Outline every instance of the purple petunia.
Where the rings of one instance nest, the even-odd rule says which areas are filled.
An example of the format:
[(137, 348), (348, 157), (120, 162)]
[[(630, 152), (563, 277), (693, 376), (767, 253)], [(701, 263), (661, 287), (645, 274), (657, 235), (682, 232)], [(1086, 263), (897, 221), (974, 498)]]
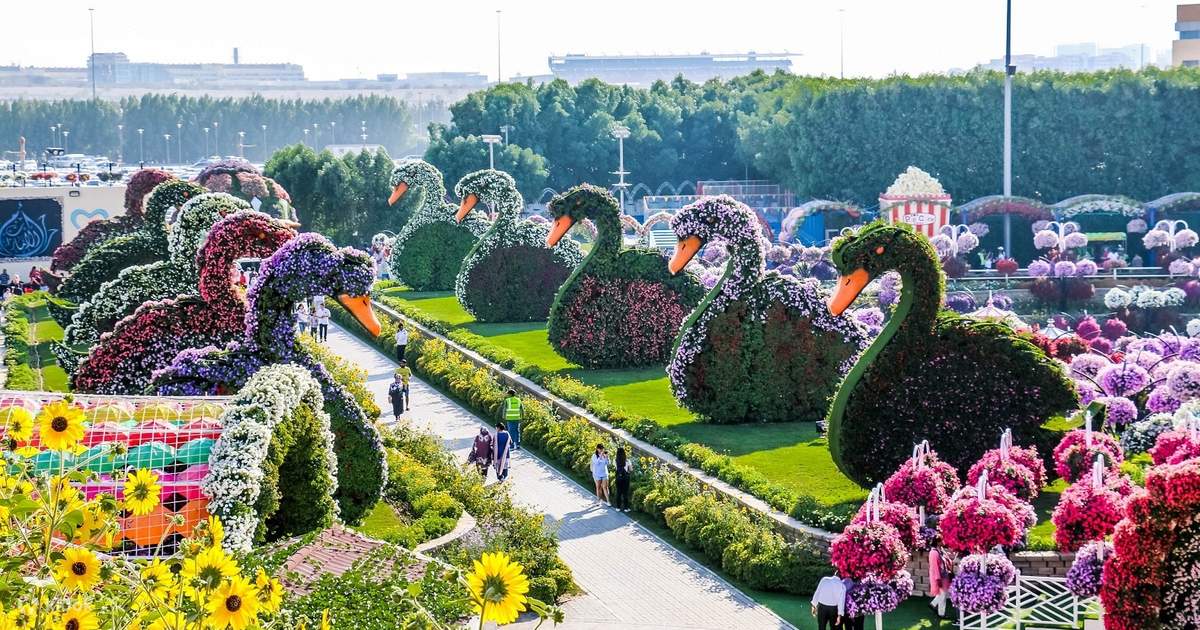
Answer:
[(1027, 269), (1028, 273), (1031, 277), (1046, 277), (1050, 275), (1052, 268), (1049, 262), (1040, 259), (1030, 262)]
[(1109, 360), (1099, 355), (1090, 353), (1084, 353), (1074, 356), (1070, 361), (1070, 371), (1073, 376), (1083, 376), (1089, 378), (1095, 378), (1101, 370), (1109, 366), (1110, 364)]
[(1146, 369), (1139, 365), (1127, 362), (1104, 366), (1100, 369), (1096, 376), (1097, 381), (1103, 391), (1110, 396), (1129, 396), (1143, 389), (1149, 382), (1150, 378)]
[(1121, 397), (1104, 397), (1096, 400), (1105, 405), (1106, 415), (1105, 420), (1108, 425), (1118, 427), (1124, 426), (1136, 420), (1138, 416), (1138, 412), (1136, 404), (1127, 398)]
[(961, 610), (971, 613), (992, 613), (1002, 609), (1007, 600), (1006, 588), (1016, 581), (1017, 569), (1006, 557), (993, 554), (978, 554), (965, 557), (960, 563), (958, 572), (952, 580), (949, 595), (955, 606)]
[(870, 576), (854, 583), (846, 594), (846, 615), (853, 617), (864, 616), (894, 611), (905, 599), (911, 596), (915, 585), (908, 571), (901, 570), (891, 579), (886, 582)]
[(1181, 405), (1182, 401), (1173, 395), (1170, 388), (1165, 385), (1159, 385), (1153, 389), (1147, 398), (1146, 407), (1151, 413), (1172, 413), (1178, 409)]
[(1066, 576), (1066, 583), (1069, 590), (1077, 597), (1084, 599), (1097, 596), (1100, 590), (1105, 559), (1113, 555), (1114, 549), (1111, 543), (1099, 541), (1094, 541), (1086, 544), (1078, 550), (1074, 561)]

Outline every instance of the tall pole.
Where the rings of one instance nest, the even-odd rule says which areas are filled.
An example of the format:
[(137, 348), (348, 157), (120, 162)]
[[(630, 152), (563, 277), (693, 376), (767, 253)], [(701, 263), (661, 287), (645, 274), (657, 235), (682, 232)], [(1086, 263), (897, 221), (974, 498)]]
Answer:
[(330, 145), (336, 144), (336, 121), (330, 121), (331, 133)]
[(139, 140), (139, 162), (144, 164), (144, 130), (142, 127), (137, 129)]
[(238, 134), (239, 138), (238, 149), (240, 158), (244, 158), (244, 143), (245, 131), (239, 131)]
[[(1012, 111), (1012, 80), (1015, 69), (1011, 61), (1011, 50), (1012, 0), (1006, 0), (1006, 22), (1004, 104), (1003, 192), (1005, 197), (1012, 196), (1012, 174), (1011, 165), (1012, 133), (1011, 123)], [(1003, 221), (1005, 254), (1012, 257), (1011, 215), (1005, 212)]]
[(165, 156), (164, 165), (170, 163), (171, 146), (170, 145), (171, 134), (166, 133), (163, 134), (164, 140), (165, 152)]
[(183, 124), (182, 121), (178, 121), (176, 127), (177, 125), (177, 132), (176, 136), (178, 147), (178, 154), (179, 162), (181, 165), (185, 163), (182, 153), (182, 128)]
[(118, 132), (118, 142), (119, 140), (117, 162), (122, 164), (123, 160), (123, 124), (117, 124)]
[(210, 127), (204, 127), (203, 129), (205, 141), (204, 159), (206, 159), (211, 155), (209, 151), (209, 135)]
[(630, 132), (628, 128), (621, 124), (615, 124), (611, 130), (612, 136), (618, 139), (619, 147), (619, 164), (618, 171), (614, 173), (619, 176), (619, 180), (615, 187), (619, 188), (621, 213), (625, 213), (625, 191), (628, 186), (625, 180), (625, 176), (629, 173), (624, 169), (623, 154), (623, 140), (629, 136)]
[(69, 153), (68, 139), (69, 137), (69, 130), (65, 130), (62, 132), (63, 136), (63, 147), (64, 153)]
[(501, 66), (501, 10), (496, 10), (497, 28), (497, 83), (503, 82), (503, 78)]
[(92, 98), (94, 102), (97, 98), (95, 57), (94, 34), (94, 8), (89, 8), (90, 32), (90, 38), (91, 42), (90, 46), (91, 50), (90, 66), (91, 74)]
[(839, 55), (839, 78), (844, 79), (844, 31), (845, 21), (844, 17), (846, 9), (842, 8), (839, 11), (840, 20)]
[(270, 156), (267, 153), (267, 127), (266, 123), (261, 125), (262, 133), (262, 143), (264, 154), (264, 164)]
[(502, 140), (501, 135), (491, 134), (484, 134), (479, 138), (488, 144), (489, 154), (489, 167), (491, 170), (495, 170), (494, 163), (494, 145)]

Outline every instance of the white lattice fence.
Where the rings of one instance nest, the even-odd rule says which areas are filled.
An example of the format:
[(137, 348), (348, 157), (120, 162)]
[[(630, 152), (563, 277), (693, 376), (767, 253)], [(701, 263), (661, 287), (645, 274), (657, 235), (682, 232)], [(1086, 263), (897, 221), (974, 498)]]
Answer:
[(963, 630), (984, 630), (1000, 628), (1034, 629), (1043, 628), (1079, 628), (1085, 618), (1099, 616), (1099, 602), (1095, 598), (1081, 599), (1074, 596), (1067, 587), (1065, 578), (1026, 576), (1018, 576), (1016, 584), (1008, 588), (1008, 601), (1005, 608), (993, 614), (968, 614), (960, 612), (959, 627)]

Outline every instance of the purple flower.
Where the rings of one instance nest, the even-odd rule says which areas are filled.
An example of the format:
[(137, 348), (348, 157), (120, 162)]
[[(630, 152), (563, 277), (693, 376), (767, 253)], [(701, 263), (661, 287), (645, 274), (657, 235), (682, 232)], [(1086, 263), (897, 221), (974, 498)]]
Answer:
[(1152, 413), (1172, 413), (1178, 409), (1181, 405), (1182, 401), (1173, 395), (1168, 385), (1159, 385), (1152, 390), (1147, 399), (1146, 404), (1147, 409)]
[(879, 308), (871, 307), (865, 307), (853, 311), (853, 318), (857, 321), (863, 324), (869, 328), (881, 328), (884, 320), (884, 314)]
[(1038, 249), (1047, 249), (1057, 247), (1059, 243), (1058, 235), (1054, 232), (1049, 230), (1044, 230), (1037, 232), (1034, 236), (1034, 246)]
[(966, 313), (975, 310), (977, 305), (972, 295), (968, 293), (959, 292), (950, 294), (946, 298), (946, 306), (953, 311), (960, 313)]
[(702, 255), (704, 261), (714, 264), (719, 264), (725, 261), (728, 257), (728, 251), (724, 242), (720, 241), (715, 241), (706, 245), (705, 249)]
[(965, 557), (960, 563), (958, 572), (952, 580), (949, 595), (955, 606), (961, 610), (971, 613), (992, 613), (1001, 609), (1007, 601), (1006, 587), (1015, 582), (1017, 572), (1013, 564), (1006, 557), (992, 554), (980, 554)]
[(1189, 362), (1179, 361), (1173, 368), (1167, 378), (1166, 383), (1171, 395), (1181, 401), (1187, 401), (1200, 396), (1200, 365)]
[(1057, 277), (1070, 277), (1076, 275), (1076, 266), (1074, 262), (1067, 260), (1060, 260), (1054, 264), (1054, 275)]
[(1096, 263), (1089, 259), (1084, 259), (1076, 263), (1076, 276), (1086, 276), (1095, 275), (1098, 271), (1098, 267)]
[(1083, 380), (1075, 380), (1074, 382), (1080, 397), (1080, 404), (1084, 406), (1088, 405), (1098, 397), (1101, 393), (1090, 383)]
[(1050, 275), (1052, 269), (1050, 263), (1044, 260), (1039, 259), (1031, 262), (1028, 267), (1028, 272), (1031, 277), (1046, 277)]
[(1078, 550), (1074, 561), (1066, 576), (1066, 581), (1068, 589), (1079, 598), (1087, 598), (1094, 597), (1099, 594), (1102, 580), (1104, 560), (1114, 554), (1114, 549), (1111, 543), (1099, 541), (1094, 541), (1086, 544)]
[(1089, 345), (1090, 349), (1101, 354), (1108, 355), (1113, 352), (1113, 343), (1105, 337), (1101, 336), (1091, 340)]
[(911, 576), (907, 571), (901, 570), (891, 580), (883, 581), (872, 576), (856, 582), (851, 587), (846, 596), (846, 614), (850, 616), (864, 616), (893, 611), (912, 594), (914, 586)]
[(1169, 273), (1173, 275), (1185, 275), (1189, 276), (1195, 273), (1196, 270), (1194, 265), (1188, 260), (1182, 258), (1171, 261), (1168, 266)]
[(1066, 248), (1071, 249), (1086, 247), (1088, 243), (1088, 240), (1086, 234), (1079, 232), (1071, 232), (1063, 237), (1063, 243)]
[(1011, 310), (1013, 305), (1013, 301), (1011, 297), (1002, 293), (993, 294), (989, 299), (989, 304), (997, 308), (1004, 310)]
[(1138, 410), (1134, 402), (1127, 398), (1121, 397), (1104, 397), (1097, 400), (1105, 405), (1106, 413), (1106, 423), (1111, 426), (1120, 427), (1136, 420), (1138, 415)]
[(1092, 353), (1083, 353), (1073, 357), (1070, 362), (1071, 375), (1084, 376), (1088, 378), (1095, 378), (1100, 371), (1111, 364), (1109, 361), (1103, 357)]
[(816, 264), (811, 268), (810, 275), (814, 278), (821, 281), (830, 281), (836, 279), (838, 276), (836, 269), (830, 262), (823, 260)]
[(986, 223), (978, 222), (969, 224), (968, 228), (969, 232), (978, 238), (982, 238), (990, 232), (990, 229)]
[(1149, 381), (1149, 374), (1143, 367), (1127, 362), (1107, 365), (1100, 369), (1096, 377), (1098, 383), (1103, 391), (1110, 396), (1127, 396), (1135, 394), (1145, 387)]

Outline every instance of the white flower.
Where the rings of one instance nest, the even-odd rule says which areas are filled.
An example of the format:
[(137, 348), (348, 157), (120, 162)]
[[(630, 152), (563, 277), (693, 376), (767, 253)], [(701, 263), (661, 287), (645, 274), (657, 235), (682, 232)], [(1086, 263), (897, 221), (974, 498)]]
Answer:
[(1107, 308), (1115, 310), (1127, 308), (1132, 303), (1132, 296), (1127, 292), (1118, 288), (1112, 288), (1104, 295), (1104, 303)]
[(1200, 242), (1200, 236), (1194, 231), (1190, 229), (1185, 229), (1176, 233), (1174, 237), (1176, 248), (1182, 249), (1191, 247)]
[(924, 196), (945, 196), (945, 191), (939, 181), (921, 169), (910, 165), (904, 172), (900, 174), (887, 190), (885, 195), (891, 197)]
[(1170, 287), (1163, 291), (1164, 300), (1165, 306), (1175, 307), (1182, 306), (1186, 298), (1186, 294), (1182, 289), (1175, 287)]
[(1063, 241), (1065, 248), (1072, 249), (1086, 247), (1088, 243), (1088, 238), (1083, 232), (1072, 232), (1065, 235)]
[(1187, 334), (1192, 337), (1200, 336), (1200, 319), (1192, 319), (1187, 322), (1186, 327)]
[(1057, 247), (1059, 243), (1058, 236), (1053, 231), (1047, 230), (1038, 231), (1034, 236), (1034, 246), (1039, 249), (1047, 249)]
[(1171, 235), (1165, 231), (1156, 229), (1148, 231), (1143, 237), (1143, 244), (1148, 249), (1152, 249), (1167, 246), (1171, 241)]
[(1149, 309), (1161, 308), (1166, 305), (1166, 296), (1163, 292), (1156, 290), (1145, 290), (1136, 295), (1135, 303), (1138, 308)]

